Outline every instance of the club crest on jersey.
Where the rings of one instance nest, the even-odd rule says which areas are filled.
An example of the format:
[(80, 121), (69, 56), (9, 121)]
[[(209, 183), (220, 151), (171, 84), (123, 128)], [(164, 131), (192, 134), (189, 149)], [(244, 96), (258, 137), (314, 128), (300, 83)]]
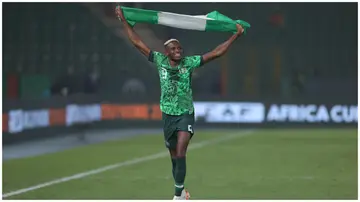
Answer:
[(182, 68), (178, 71), (182, 74), (183, 74), (187, 72), (187, 69), (186, 68)]

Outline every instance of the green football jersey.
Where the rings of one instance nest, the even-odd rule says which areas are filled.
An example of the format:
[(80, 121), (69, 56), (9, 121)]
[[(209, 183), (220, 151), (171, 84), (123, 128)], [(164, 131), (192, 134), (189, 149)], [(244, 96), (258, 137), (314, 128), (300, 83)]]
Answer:
[(192, 92), (192, 74), (194, 70), (202, 65), (202, 56), (188, 56), (183, 58), (177, 67), (172, 67), (170, 64), (167, 56), (161, 53), (152, 50), (149, 56), (149, 61), (153, 62), (156, 66), (159, 74), (161, 90), (160, 105), (160, 110), (166, 114), (173, 115), (179, 115), (187, 113), (192, 114), (194, 110)]

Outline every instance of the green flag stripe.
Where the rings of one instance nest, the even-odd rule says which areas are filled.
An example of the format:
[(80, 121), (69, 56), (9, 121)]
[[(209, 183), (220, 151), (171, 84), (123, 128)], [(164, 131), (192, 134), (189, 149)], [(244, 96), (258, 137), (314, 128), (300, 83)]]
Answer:
[(224, 21), (214, 20), (208, 20), (207, 22), (205, 31), (210, 31), (227, 32), (237, 32), (236, 23), (223, 22)]
[(157, 11), (141, 9), (132, 8), (126, 7), (122, 7), (123, 12), (126, 20), (131, 24), (140, 23), (144, 23), (157, 24), (158, 22), (158, 13)]

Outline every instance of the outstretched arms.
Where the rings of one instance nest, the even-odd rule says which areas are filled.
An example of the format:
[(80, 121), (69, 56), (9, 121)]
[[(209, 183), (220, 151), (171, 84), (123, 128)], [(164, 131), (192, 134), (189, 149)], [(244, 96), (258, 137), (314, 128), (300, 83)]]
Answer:
[(123, 23), (125, 29), (128, 36), (128, 37), (135, 47), (144, 55), (148, 58), (150, 53), (150, 50), (146, 44), (142, 41), (138, 35), (133, 29), (127, 22), (120, 6), (117, 6), (115, 10), (116, 15), (120, 18), (122, 23)]
[[(150, 54), (150, 48), (142, 41), (138, 35), (133, 29), (127, 22), (125, 18), (122, 10), (120, 6), (117, 6), (115, 12), (118, 18), (120, 18), (120, 19), (123, 24), (129, 39), (138, 50), (144, 55), (148, 58)], [(232, 43), (240, 36), (243, 34), (244, 30), (242, 26), (238, 24), (237, 25), (237, 32), (226, 41), (218, 46), (213, 50), (212, 51), (207, 53), (202, 56), (202, 64), (204, 64), (213, 60), (225, 54), (229, 48)]]
[(218, 46), (213, 50), (212, 51), (207, 53), (202, 56), (203, 61), (201, 62), (204, 64), (213, 60), (225, 54), (229, 48), (232, 43), (240, 36), (243, 34), (244, 30), (242, 26), (238, 24), (237, 25), (237, 32), (233, 35), (226, 41)]

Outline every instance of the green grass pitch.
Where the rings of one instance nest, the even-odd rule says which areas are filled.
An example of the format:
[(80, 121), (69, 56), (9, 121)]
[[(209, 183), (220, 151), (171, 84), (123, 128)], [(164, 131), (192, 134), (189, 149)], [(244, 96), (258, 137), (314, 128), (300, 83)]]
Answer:
[[(191, 193), (192, 199), (357, 199), (357, 129), (298, 129), (276, 130), (255, 129), (250, 131), (236, 130), (197, 131), (190, 145), (194, 145), (187, 155), (187, 174), (185, 185)], [(142, 136), (81, 147), (61, 152), (28, 158), (11, 160), (3, 162), (3, 194), (76, 174), (81, 173), (138, 158), (138, 162), (123, 165), (107, 171), (37, 189), (5, 198), (8, 199), (172, 199), (174, 190), (171, 169), (171, 162), (167, 154), (161, 134), (146, 136)], [(145, 161), (140, 159), (158, 153), (165, 153), (158, 157)]]

